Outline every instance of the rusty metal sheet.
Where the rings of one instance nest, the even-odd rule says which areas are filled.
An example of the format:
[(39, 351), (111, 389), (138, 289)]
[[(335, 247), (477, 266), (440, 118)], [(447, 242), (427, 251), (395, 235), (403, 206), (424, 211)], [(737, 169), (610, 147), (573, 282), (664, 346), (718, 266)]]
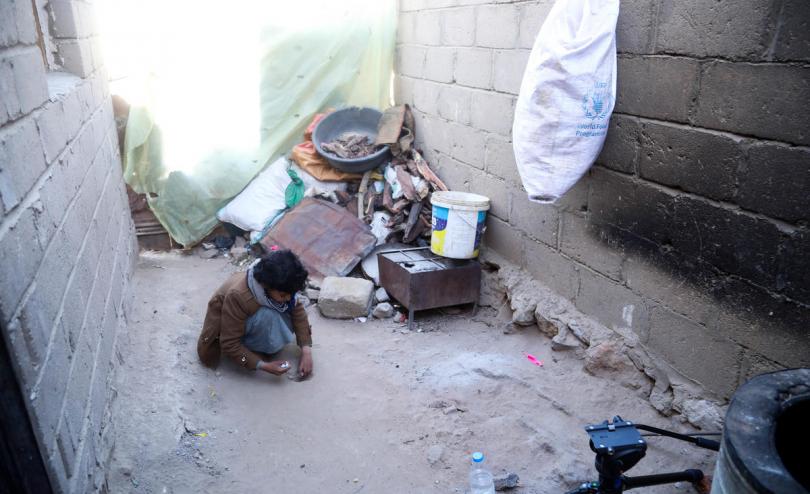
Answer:
[(301, 260), (313, 279), (321, 279), (327, 276), (347, 276), (357, 264), (373, 250), (377, 239), (371, 232), (369, 226), (342, 207), (326, 201), (306, 197), (296, 206), (282, 217), (261, 242), (268, 249), (274, 245), (293, 251)]

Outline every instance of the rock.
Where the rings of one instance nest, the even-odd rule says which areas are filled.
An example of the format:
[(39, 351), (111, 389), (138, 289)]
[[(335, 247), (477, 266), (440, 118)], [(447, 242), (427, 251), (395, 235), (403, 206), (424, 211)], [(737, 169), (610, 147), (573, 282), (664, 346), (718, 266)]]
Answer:
[(444, 450), (443, 446), (439, 445), (433, 445), (428, 449), (427, 458), (430, 465), (432, 466), (441, 461)]
[(514, 473), (507, 473), (493, 478), (494, 486), (496, 491), (501, 491), (515, 488), (518, 484), (519, 480), (519, 476)]
[(249, 249), (249, 247), (247, 241), (244, 237), (240, 236), (236, 236), (234, 240), (234, 248), (242, 248)]
[(538, 302), (534, 314), (536, 322), (540, 331), (544, 334), (552, 338), (558, 334), (566, 325), (562, 320), (567, 311), (564, 307), (554, 301), (544, 300)]
[(575, 350), (581, 347), (579, 340), (570, 333), (567, 326), (561, 326), (558, 333), (552, 338), (551, 345), (552, 350), (557, 351)]
[(607, 340), (589, 348), (586, 352), (584, 369), (588, 372), (595, 375), (605, 372), (612, 372), (625, 370), (629, 368), (635, 370), (635, 367), (627, 355), (622, 352), (622, 345), (618, 342), (611, 340)]
[(681, 404), (682, 412), (686, 419), (692, 424), (704, 431), (721, 431), (723, 422), (721, 411), (718, 406), (706, 400), (692, 399), (687, 399)]
[(381, 319), (386, 319), (392, 317), (394, 313), (394, 310), (390, 303), (382, 302), (375, 306), (372, 314), (374, 318)]
[(320, 290), (312, 288), (308, 288), (305, 290), (305, 294), (307, 298), (313, 301), (317, 301), (319, 298), (320, 294)]
[(489, 272), (485, 270), (482, 272), (481, 287), (479, 298), (479, 307), (499, 307), (505, 304), (506, 299), (506, 295), (505, 291), (498, 281), (497, 272)]
[(435, 400), (428, 405), (429, 408), (441, 408), (443, 409), (449, 406), (452, 406), (452, 403), (449, 402), (444, 400)]
[[(249, 251), (247, 248), (234, 246), (229, 251), (232, 258), (238, 261), (248, 256), (249, 255)], [(236, 238), (241, 238), (240, 236)]]
[(514, 291), (510, 296), (510, 305), (513, 311), (512, 323), (524, 326), (535, 324), (535, 312), (537, 305), (537, 301), (533, 294), (518, 291)]
[(324, 317), (340, 319), (350, 319), (367, 316), (371, 305), (374, 286), (371, 281), (359, 278), (345, 277), (326, 277), (323, 281), (318, 300), (318, 306), (321, 313)]
[(390, 300), (389, 294), (387, 292), (384, 288), (380, 287), (375, 292), (375, 300), (378, 302), (386, 302)]
[(211, 259), (217, 257), (219, 254), (219, 250), (215, 249), (198, 249), (197, 253), (198, 253), (199, 257), (203, 259)]

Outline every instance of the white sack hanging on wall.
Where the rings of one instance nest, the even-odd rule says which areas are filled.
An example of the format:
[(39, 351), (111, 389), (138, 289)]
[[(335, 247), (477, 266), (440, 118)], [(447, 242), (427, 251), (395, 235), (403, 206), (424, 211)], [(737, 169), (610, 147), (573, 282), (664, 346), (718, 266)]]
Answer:
[(619, 0), (557, 0), (540, 29), (529, 58), (517, 101), (513, 126), (513, 145), (518, 169), (530, 200), (540, 203), (552, 203), (568, 191), (586, 172), (601, 151), (614, 105), (616, 84), (616, 56), (615, 29), (619, 11)]

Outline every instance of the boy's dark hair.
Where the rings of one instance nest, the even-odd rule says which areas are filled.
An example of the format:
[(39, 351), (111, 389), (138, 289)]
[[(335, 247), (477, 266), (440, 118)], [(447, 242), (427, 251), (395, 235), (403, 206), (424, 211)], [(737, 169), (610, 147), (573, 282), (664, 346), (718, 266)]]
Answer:
[(263, 256), (260, 260), (253, 268), (253, 274), (255, 279), (263, 286), (267, 289), (274, 289), (285, 293), (294, 294), (304, 288), (308, 273), (299, 259), (294, 253), (289, 250), (277, 250)]

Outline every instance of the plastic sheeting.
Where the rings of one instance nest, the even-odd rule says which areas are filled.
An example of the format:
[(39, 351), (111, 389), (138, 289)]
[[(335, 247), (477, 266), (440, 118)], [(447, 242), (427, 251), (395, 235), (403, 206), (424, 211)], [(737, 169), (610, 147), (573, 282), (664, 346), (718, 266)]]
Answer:
[(113, 91), (133, 104), (127, 126), (124, 162), (124, 179), (136, 192), (147, 194), (150, 208), (174, 239), (185, 246), (194, 245), (217, 225), (216, 211), (239, 193), (267, 164), (302, 140), (302, 133), (314, 114), (328, 107), (356, 106), (389, 107), (396, 24), (395, 0), (371, 0), (271, 2), (116, 0), (113, 8), (102, 9), (109, 42), (106, 57), (112, 64)]

